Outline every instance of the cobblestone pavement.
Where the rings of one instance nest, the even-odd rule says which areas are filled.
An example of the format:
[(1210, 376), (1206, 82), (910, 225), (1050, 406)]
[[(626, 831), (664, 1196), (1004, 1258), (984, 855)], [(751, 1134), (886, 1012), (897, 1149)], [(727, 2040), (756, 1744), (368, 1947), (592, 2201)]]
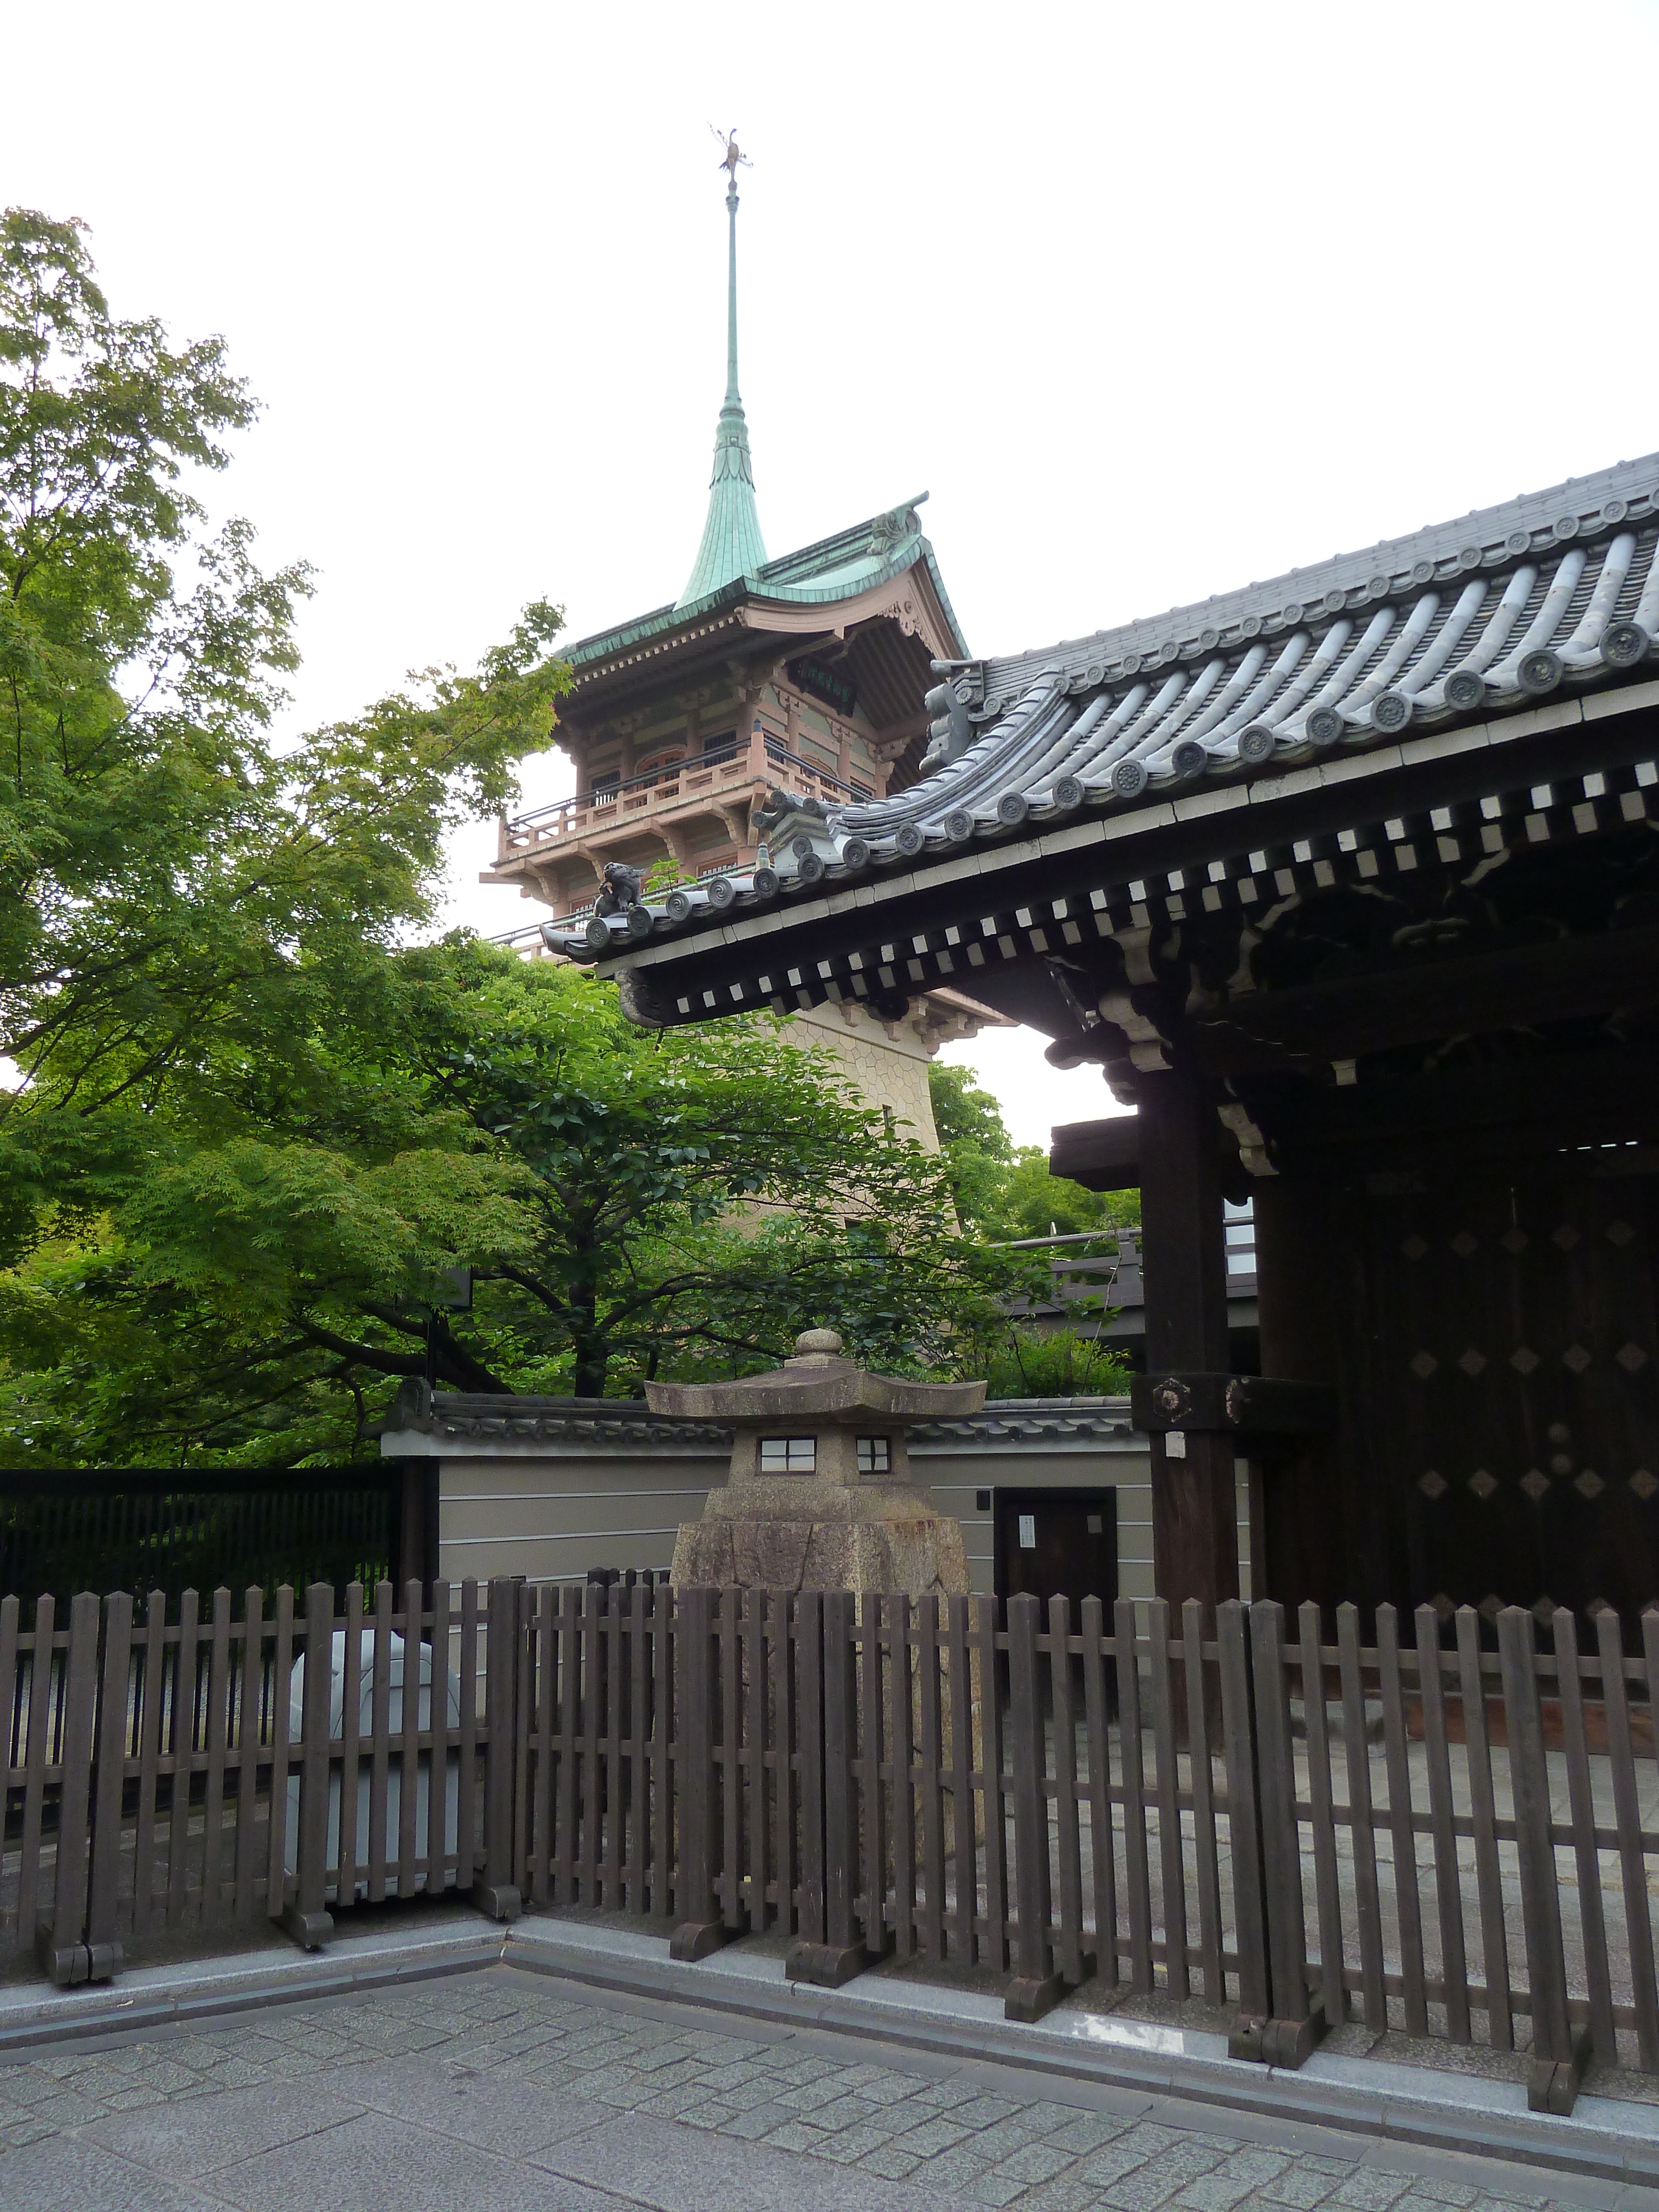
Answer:
[[(1226, 2212), (1257, 2205), (1284, 2212), (1424, 2212), (1450, 2206), (1492, 2212), (1552, 2203), (1525, 2184), (1551, 2179), (1519, 2166), (1475, 2170), (1468, 2162), (1217, 2113), (1214, 2128), (1190, 2124), (1202, 2111), (1079, 2082), (1052, 2084), (1048, 2097), (1008, 2092), (1008, 2074), (873, 2045), (757, 2025), (704, 2027), (683, 2008), (594, 1999), (503, 1969), (246, 2014), (214, 2027), (41, 2056), (0, 2067), (0, 2206), (96, 2212), (206, 2212), (207, 2207), (327, 2207), (331, 2212), (422, 2212), (427, 2207), (607, 2212), (641, 2204), (678, 2212), (902, 2212), (1013, 2206), (1024, 2212)], [(1565, 2203), (1612, 2203), (1594, 2189)]]

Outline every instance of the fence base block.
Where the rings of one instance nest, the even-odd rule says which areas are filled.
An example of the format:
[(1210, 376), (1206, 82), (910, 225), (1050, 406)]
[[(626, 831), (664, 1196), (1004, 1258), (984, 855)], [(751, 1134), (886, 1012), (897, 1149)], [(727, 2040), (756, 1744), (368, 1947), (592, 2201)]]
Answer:
[(335, 1932), (334, 1917), (326, 1911), (307, 1911), (290, 1905), (281, 1916), (281, 1925), (285, 1934), (302, 1949), (310, 1950), (324, 1948), (331, 1940)]
[(476, 1881), (471, 1892), (471, 1901), (476, 1908), (495, 1921), (509, 1923), (521, 1917), (523, 1909), (521, 1892), (515, 1885)]
[(740, 1931), (729, 1929), (721, 1921), (682, 1923), (673, 1930), (670, 1942), (670, 1959), (681, 1962), (696, 1963), (736, 1940)]
[(36, 1954), (39, 1965), (56, 1986), (68, 1987), (111, 1979), (122, 1969), (124, 1954), (121, 1945), (113, 1942), (88, 1945), (80, 1942), (58, 1944), (51, 1926), (43, 1926), (37, 1931)]
[(1066, 1992), (1063, 1975), (1055, 1972), (1042, 1979), (1015, 1978), (1007, 1985), (1005, 1999), (1005, 2018), (1030, 2025), (1044, 2016), (1060, 2002)]
[(1580, 2030), (1572, 2039), (1572, 2056), (1564, 2062), (1534, 2058), (1529, 2069), (1528, 2081), (1528, 2109), (1565, 2117), (1572, 2112), (1591, 2054), (1591, 2032), (1587, 2028)]
[(786, 1978), (837, 1989), (866, 1970), (872, 1962), (870, 1953), (862, 1943), (842, 1948), (798, 1941), (788, 1952), (785, 1962)]
[(1228, 2054), (1231, 2058), (1291, 2070), (1302, 2067), (1327, 2032), (1322, 1996), (1313, 1999), (1308, 2017), (1298, 2020), (1251, 2015), (1240, 2017), (1229, 2034)]

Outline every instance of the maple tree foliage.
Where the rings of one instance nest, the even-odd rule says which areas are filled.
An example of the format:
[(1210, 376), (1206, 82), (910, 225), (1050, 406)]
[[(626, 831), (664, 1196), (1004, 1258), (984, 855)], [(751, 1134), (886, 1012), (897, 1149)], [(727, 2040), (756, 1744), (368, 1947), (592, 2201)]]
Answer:
[[(78, 226), (15, 209), (0, 217), (0, 1047), (15, 1070), (0, 1098), (0, 1437), (14, 1463), (272, 1462), (372, 1452), (374, 1421), (408, 1376), (469, 1390), (630, 1391), (650, 1372), (738, 1371), (780, 1356), (800, 1327), (827, 1321), (886, 1366), (948, 1368), (1019, 1270), (963, 1235), (942, 1163), (848, 1095), (836, 1071), (772, 1023), (722, 1023), (657, 1038), (629, 1027), (606, 986), (457, 934), (432, 941), (446, 832), (512, 803), (516, 763), (549, 743), (568, 673), (556, 655), (559, 610), (537, 600), (472, 672), (434, 666), (355, 717), (279, 742), (305, 567), (262, 571), (247, 522), (210, 529), (197, 489), (257, 411), (217, 338), (175, 348), (158, 324), (112, 316)], [(472, 1310), (448, 1307), (454, 1269), (472, 1273)]]

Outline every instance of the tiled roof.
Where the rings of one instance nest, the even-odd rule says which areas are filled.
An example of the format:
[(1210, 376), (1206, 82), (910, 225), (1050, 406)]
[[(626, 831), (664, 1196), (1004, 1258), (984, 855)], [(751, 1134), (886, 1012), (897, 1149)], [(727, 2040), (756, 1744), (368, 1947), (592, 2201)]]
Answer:
[(1134, 1434), (1127, 1397), (1085, 1396), (1082, 1397), (990, 1401), (978, 1412), (963, 1417), (917, 1423), (909, 1431), (909, 1450), (945, 1450), (963, 1447), (1063, 1447), (1079, 1443), (1144, 1442)]
[[(1614, 685), (1651, 666), (1659, 635), (1659, 454), (1218, 597), (1048, 649), (965, 663), (957, 676), (957, 732), (933, 772), (889, 799), (828, 810), (822, 820), (783, 812), (773, 831), (769, 862), (708, 901), (716, 909), (764, 902), (792, 889), (860, 877), (1019, 834), (1024, 824), (1109, 813), (1130, 815), (1170, 793), (1245, 778), (1259, 787), (1301, 762), (1390, 744), (1405, 731), (1491, 720), (1557, 694)], [(659, 908), (633, 923), (633, 935), (676, 935), (697, 926), (697, 914)], [(596, 935), (578, 956), (606, 951)]]
[[(463, 1457), (469, 1444), (526, 1450), (538, 1447), (603, 1452), (730, 1452), (733, 1431), (720, 1423), (653, 1415), (641, 1401), (574, 1399), (434, 1392), (428, 1383), (404, 1384), (381, 1427), (388, 1437), (429, 1436), (439, 1449)], [(991, 1401), (976, 1413), (911, 1425), (910, 1444), (938, 1449), (1131, 1438), (1133, 1434), (1127, 1397), (1085, 1397)]]

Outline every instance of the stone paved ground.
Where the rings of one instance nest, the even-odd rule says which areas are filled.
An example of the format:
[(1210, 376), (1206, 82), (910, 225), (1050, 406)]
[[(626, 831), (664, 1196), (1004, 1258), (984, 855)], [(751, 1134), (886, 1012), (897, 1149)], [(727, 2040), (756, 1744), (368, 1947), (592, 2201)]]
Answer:
[(613, 2211), (639, 2204), (672, 2212), (926, 2212), (1013, 2205), (1024, 2212), (1229, 2212), (1260, 2206), (1278, 2212), (1426, 2212), (1450, 2206), (1492, 2212), (1552, 2203), (1527, 2185), (1546, 2181), (1571, 2203), (1613, 2202), (1516, 2166), (1480, 2169), (1464, 2160), (1215, 2114), (1076, 2081), (1035, 2095), (1031, 2076), (760, 2024), (707, 2026), (686, 2009), (596, 1997), (504, 1969), (260, 2012), (205, 2029), (42, 2055), (0, 2067), (0, 2207), (6, 2212), (206, 2212), (212, 2207), (352, 2212)]

